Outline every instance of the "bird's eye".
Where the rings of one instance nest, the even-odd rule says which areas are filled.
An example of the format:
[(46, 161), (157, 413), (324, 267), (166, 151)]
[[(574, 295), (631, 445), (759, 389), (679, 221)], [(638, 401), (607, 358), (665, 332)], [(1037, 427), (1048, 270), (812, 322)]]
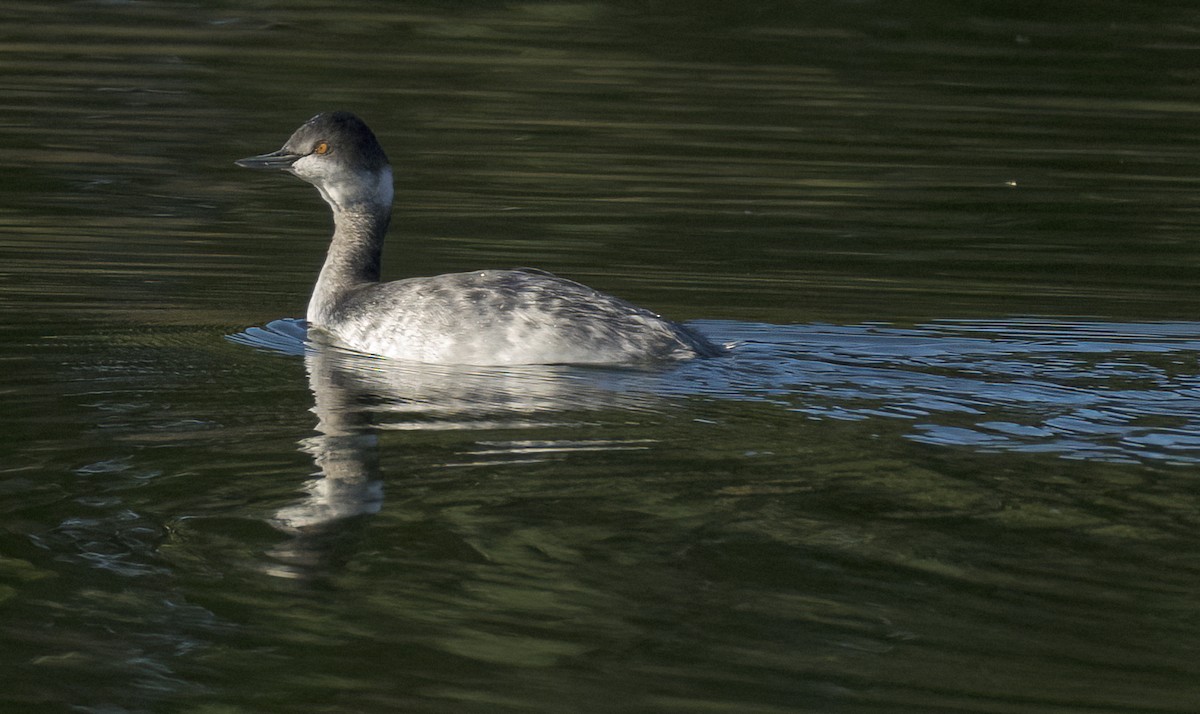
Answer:
[(326, 154), (329, 150), (329, 145), (325, 142), (321, 142), (313, 149), (313, 153), (320, 155)]

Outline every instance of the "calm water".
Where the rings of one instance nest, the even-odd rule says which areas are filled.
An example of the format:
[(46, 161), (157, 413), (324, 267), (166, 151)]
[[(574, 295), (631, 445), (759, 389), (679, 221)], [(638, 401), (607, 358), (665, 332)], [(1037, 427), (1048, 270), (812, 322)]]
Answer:
[[(9, 2), (0, 31), (2, 134), (0, 410), (0, 711), (8, 712), (997, 712), (1196, 712), (1200, 698), (1200, 361), (1200, 9), (1187, 2), (1093, 3), (1056, 11), (1034, 3), (832, 1), (821, 3), (342, 3), (337, 10), (305, 3)], [(651, 369), (417, 367), (307, 345), (300, 317), (328, 238), (327, 210), (308, 185), (233, 168), (233, 159), (274, 149), (309, 115), (331, 108), (355, 109), (373, 126), (397, 167), (398, 206), (384, 272), (393, 277), (489, 267), (537, 265), (655, 308), (736, 347), (729, 358)]]

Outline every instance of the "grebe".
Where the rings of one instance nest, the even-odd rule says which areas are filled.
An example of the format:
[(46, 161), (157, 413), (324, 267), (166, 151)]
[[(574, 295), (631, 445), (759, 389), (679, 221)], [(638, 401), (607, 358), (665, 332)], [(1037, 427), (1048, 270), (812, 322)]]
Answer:
[(333, 211), (335, 230), (307, 309), (308, 324), (328, 334), (338, 343), (357, 351), (405, 360), (444, 364), (495, 365), (570, 363), (615, 364), (721, 355), (722, 350), (696, 332), (645, 309), (567, 279), (534, 269), (489, 270), (380, 282), (380, 257), (393, 203), (393, 176), (387, 157), (370, 128), (353, 113), (338, 111), (318, 114), (296, 130), (279, 151), (239, 160), (236, 164), (245, 168), (286, 171), (314, 185)]

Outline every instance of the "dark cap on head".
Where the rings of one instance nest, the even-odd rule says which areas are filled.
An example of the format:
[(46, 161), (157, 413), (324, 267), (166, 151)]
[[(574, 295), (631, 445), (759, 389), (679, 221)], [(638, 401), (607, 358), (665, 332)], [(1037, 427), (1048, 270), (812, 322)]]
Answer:
[(310, 119), (293, 133), (280, 150), (270, 153), (239, 160), (236, 165), (254, 169), (288, 169), (300, 158), (314, 154), (329, 156), (340, 164), (360, 170), (375, 171), (388, 165), (388, 159), (373, 132), (359, 117), (348, 111), (321, 112)]

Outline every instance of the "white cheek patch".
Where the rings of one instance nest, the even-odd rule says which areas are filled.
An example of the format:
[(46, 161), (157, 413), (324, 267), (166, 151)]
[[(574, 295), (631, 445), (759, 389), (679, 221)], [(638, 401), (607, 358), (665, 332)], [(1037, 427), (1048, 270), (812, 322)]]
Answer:
[(312, 154), (304, 156), (292, 163), (289, 170), (295, 175), (308, 181), (313, 182), (321, 173)]
[(324, 200), (336, 210), (344, 210), (353, 205), (363, 203), (390, 206), (393, 198), (393, 177), (390, 167), (386, 167), (374, 174), (357, 176), (343, 171), (329, 171), (332, 167), (322, 159), (310, 155), (297, 160), (291, 167), (292, 173), (316, 186)]

